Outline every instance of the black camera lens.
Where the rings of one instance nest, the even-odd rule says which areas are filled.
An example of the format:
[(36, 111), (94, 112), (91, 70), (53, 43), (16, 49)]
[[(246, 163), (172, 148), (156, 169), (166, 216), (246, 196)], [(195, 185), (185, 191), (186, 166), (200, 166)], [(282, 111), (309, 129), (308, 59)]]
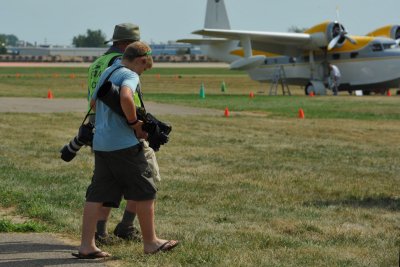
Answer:
[(65, 145), (60, 151), (61, 155), (61, 159), (62, 159), (67, 162), (71, 161), (76, 155), (76, 154), (79, 150), (84, 144), (79, 141), (77, 136), (74, 139), (69, 142), (69, 144)]
[(61, 155), (61, 159), (62, 159), (67, 162), (70, 162), (76, 155), (76, 153), (72, 152), (68, 149), (69, 144), (67, 145), (65, 145), (60, 151)]

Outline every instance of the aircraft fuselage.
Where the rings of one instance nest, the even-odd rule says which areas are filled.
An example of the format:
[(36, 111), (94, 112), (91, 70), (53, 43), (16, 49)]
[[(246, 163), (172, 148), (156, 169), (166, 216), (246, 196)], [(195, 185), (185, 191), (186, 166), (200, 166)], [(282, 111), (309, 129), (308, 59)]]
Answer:
[(314, 51), (312, 56), (308, 55), (302, 55), (297, 57), (279, 56), (267, 56), (263, 64), (254, 69), (248, 70), (249, 76), (253, 79), (262, 82), (270, 82), (276, 74), (277, 68), (283, 66), (286, 77), (286, 82), (290, 85), (306, 86), (312, 80), (320, 80), (327, 86), (328, 69), (328, 64), (334, 64), (340, 69), (341, 75), (339, 90), (378, 89), (399, 88), (400, 84), (400, 48), (390, 39), (383, 38), (381, 39), (376, 39), (358, 51), (339, 52), (335, 51), (325, 53), (318, 51)]

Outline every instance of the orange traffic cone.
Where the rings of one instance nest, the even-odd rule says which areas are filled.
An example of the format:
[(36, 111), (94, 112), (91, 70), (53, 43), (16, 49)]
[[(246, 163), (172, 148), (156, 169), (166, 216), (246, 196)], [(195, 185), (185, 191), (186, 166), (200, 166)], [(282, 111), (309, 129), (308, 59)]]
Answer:
[(254, 93), (252, 92), (250, 92), (249, 96), (250, 98), (254, 98)]
[(227, 117), (229, 117), (229, 112), (228, 107), (226, 107), (224, 112), (224, 116)]
[(53, 95), (51, 90), (48, 90), (47, 97), (49, 99), (53, 99)]
[(298, 112), (298, 118), (303, 119), (304, 119), (305, 116), (304, 113), (303, 109), (300, 108)]
[(387, 96), (391, 96), (391, 93), (389, 89), (388, 88), (387, 95)]
[(309, 94), (310, 97), (313, 97), (315, 94), (312, 90)]

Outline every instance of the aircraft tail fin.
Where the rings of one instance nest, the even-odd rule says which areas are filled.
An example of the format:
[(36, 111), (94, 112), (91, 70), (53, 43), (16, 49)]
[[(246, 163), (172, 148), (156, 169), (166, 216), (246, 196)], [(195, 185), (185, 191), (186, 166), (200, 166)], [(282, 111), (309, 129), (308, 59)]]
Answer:
[[(200, 46), (201, 50), (211, 58), (218, 60), (228, 62), (236, 61), (238, 57), (229, 53), (238, 47), (238, 41), (229, 40), (224, 38), (212, 38), (205, 36), (201, 39), (182, 39), (177, 42), (182, 42), (195, 44)], [(230, 25), (227, 13), (225, 6), (224, 0), (207, 0), (206, 14), (204, 28), (209, 29), (230, 29)]]
[(207, 4), (205, 21), (204, 28), (215, 29), (230, 29), (230, 24), (225, 5), (224, 0), (208, 0)]

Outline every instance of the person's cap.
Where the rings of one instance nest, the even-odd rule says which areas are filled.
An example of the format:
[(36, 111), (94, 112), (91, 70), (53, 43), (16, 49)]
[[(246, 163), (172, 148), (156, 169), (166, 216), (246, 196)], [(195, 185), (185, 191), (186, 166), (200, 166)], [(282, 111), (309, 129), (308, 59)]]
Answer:
[(140, 40), (140, 33), (139, 26), (131, 23), (123, 23), (115, 26), (113, 35), (112, 39), (109, 40), (105, 42), (105, 43), (126, 40), (136, 41)]

